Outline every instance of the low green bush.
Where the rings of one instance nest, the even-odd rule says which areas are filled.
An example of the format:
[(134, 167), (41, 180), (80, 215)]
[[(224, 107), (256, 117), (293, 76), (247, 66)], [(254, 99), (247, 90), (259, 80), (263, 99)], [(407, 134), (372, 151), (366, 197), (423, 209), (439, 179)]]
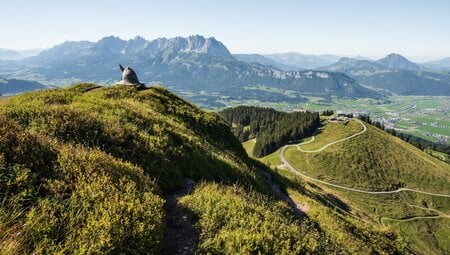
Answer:
[(197, 250), (201, 254), (324, 254), (339, 250), (328, 238), (307, 219), (300, 221), (295, 219), (290, 208), (286, 203), (273, 200), (266, 196), (254, 191), (250, 191), (238, 186), (227, 186), (211, 183), (203, 183), (197, 187), (192, 194), (182, 199), (182, 204), (198, 217), (198, 226), (200, 234), (200, 243)]
[[(80, 146), (59, 145), (57, 158), (52, 165), (53, 177), (38, 179), (39, 175), (31, 170), (13, 162), (6, 164), (4, 158), (1, 167), (0, 181), (3, 200), (0, 221), (0, 232), (4, 231), (5, 235), (1, 236), (2, 246), (0, 250), (5, 251), (8, 244), (15, 243), (12, 253), (86, 253), (159, 254), (164, 232), (164, 222), (163, 201), (160, 197), (155, 183), (149, 179), (140, 168), (124, 162), (119, 161), (99, 150), (86, 149)], [(31, 197), (34, 202), (30, 204)]]

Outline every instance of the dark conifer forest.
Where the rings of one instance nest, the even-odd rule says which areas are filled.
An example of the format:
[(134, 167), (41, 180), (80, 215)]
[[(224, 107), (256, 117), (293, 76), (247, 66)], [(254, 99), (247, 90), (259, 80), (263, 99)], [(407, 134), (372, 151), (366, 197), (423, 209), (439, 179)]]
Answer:
[(249, 106), (240, 106), (238, 107), (225, 109), (219, 113), (232, 128), (233, 132), (240, 141), (245, 141), (251, 139), (256, 138), (256, 143), (253, 152), (253, 156), (258, 157), (264, 156), (273, 152), (283, 145), (291, 141), (299, 140), (312, 134), (316, 128), (320, 125), (320, 121), (319, 114), (307, 111), (303, 112), (293, 112), (289, 113), (277, 111), (273, 109)]

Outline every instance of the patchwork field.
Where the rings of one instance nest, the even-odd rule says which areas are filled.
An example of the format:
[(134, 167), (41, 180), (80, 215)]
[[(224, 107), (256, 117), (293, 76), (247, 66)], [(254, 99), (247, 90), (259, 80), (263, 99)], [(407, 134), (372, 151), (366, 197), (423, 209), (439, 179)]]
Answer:
[(373, 100), (369, 99), (345, 100), (334, 99), (329, 104), (317, 103), (300, 103), (301, 108), (312, 110), (318, 110), (331, 109), (349, 112), (370, 114), (373, 119), (382, 123), (387, 127), (396, 129), (402, 132), (411, 134), (433, 141), (438, 141), (446, 143), (450, 143), (450, 118), (449, 114), (450, 108), (450, 99), (446, 97), (420, 96), (393, 96), (386, 100)]

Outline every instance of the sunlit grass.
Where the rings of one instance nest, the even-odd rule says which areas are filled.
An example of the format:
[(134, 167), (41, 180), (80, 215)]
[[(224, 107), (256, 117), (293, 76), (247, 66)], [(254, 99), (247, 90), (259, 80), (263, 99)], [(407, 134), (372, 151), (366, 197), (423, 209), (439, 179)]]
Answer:
[(300, 146), (304, 150), (315, 150), (321, 148), (329, 143), (348, 137), (363, 130), (363, 128), (359, 122), (355, 121), (350, 121), (345, 126), (342, 122), (336, 123), (328, 123), (325, 119), (324, 123), (324, 127), (320, 129), (320, 132), (315, 136), (315, 140), (313, 142), (306, 144)]

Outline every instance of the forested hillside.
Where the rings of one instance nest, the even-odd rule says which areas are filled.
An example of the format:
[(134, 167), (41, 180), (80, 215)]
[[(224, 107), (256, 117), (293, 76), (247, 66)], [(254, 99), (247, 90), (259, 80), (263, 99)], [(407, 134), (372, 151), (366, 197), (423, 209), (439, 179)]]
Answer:
[(238, 107), (225, 109), (219, 113), (232, 128), (233, 131), (240, 141), (256, 138), (256, 143), (253, 152), (253, 156), (257, 157), (261, 157), (271, 153), (276, 150), (281, 146), (290, 141), (298, 140), (311, 135), (320, 124), (319, 114), (307, 111), (303, 112), (291, 112), (293, 113), (280, 112), (273, 109), (247, 106), (240, 106)]

